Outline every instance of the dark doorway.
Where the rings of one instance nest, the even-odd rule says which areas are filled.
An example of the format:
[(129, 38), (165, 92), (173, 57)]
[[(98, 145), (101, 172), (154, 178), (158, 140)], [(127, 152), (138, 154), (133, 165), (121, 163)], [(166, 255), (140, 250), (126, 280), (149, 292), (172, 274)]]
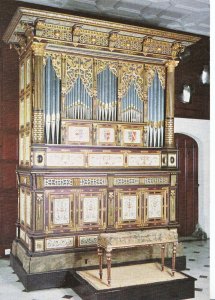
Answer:
[(190, 236), (195, 230), (196, 225), (198, 222), (198, 144), (194, 139), (189, 136), (180, 133), (176, 133), (175, 136), (176, 146), (179, 151), (179, 169), (180, 171), (178, 183), (177, 220), (180, 225), (178, 232), (180, 236)]

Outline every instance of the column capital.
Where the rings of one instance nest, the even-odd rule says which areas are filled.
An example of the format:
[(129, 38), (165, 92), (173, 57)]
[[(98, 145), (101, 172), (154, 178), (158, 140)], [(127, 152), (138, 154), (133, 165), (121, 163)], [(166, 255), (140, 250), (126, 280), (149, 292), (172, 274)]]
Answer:
[(170, 60), (168, 61), (167, 61), (165, 65), (167, 68), (169, 72), (174, 72), (175, 68), (178, 66), (179, 62), (180, 61), (174, 60)]
[(44, 56), (45, 49), (46, 45), (46, 43), (33, 43), (31, 46), (32, 49), (36, 57), (37, 56)]

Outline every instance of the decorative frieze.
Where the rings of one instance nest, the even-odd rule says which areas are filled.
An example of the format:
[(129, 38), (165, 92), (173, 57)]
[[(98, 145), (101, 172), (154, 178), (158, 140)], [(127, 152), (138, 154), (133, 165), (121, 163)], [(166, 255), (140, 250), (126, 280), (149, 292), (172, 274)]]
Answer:
[(45, 241), (45, 246), (46, 250), (48, 250), (61, 249), (74, 247), (74, 237), (62, 237), (60, 238), (46, 238)]
[(89, 235), (87, 236), (79, 236), (78, 239), (79, 242), (78, 243), (79, 247), (84, 246), (95, 246), (97, 244), (98, 236), (96, 235)]
[(72, 186), (74, 185), (74, 179), (72, 178), (44, 178), (44, 187), (52, 187), (57, 186), (62, 187), (69, 186), (67, 187)]

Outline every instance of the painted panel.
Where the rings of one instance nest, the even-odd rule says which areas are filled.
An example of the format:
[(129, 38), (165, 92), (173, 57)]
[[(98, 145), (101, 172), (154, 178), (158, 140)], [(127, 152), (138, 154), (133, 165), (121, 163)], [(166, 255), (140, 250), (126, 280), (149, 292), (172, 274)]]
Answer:
[(25, 230), (24, 232), (21, 228), (20, 231), (20, 238), (24, 241), (25, 241), (25, 237), (26, 235)]
[(19, 112), (19, 123), (20, 127), (24, 126), (25, 120), (24, 122), (25, 116), (25, 104), (24, 99), (21, 99), (20, 103)]
[(129, 167), (160, 167), (160, 154), (129, 154), (128, 152), (127, 159), (127, 163)]
[(19, 198), (20, 204), (20, 209), (19, 213), (20, 217), (20, 222), (24, 222), (25, 224), (25, 191), (22, 189), (20, 189), (20, 200)]
[(137, 196), (135, 195), (124, 195), (122, 198), (122, 217), (123, 221), (130, 220), (136, 220), (137, 218)]
[(54, 167), (54, 166), (59, 167), (57, 166), (72, 167), (84, 167), (85, 165), (85, 155), (82, 153), (65, 153), (49, 152), (51, 153), (47, 153), (47, 166)]
[(98, 212), (99, 206), (99, 201), (98, 197), (84, 197), (83, 200), (83, 222), (86, 223), (98, 223), (98, 216), (99, 210)]
[(69, 248), (74, 246), (74, 237), (65, 237), (63, 238), (52, 238), (46, 239), (46, 248), (47, 250), (54, 249)]
[(89, 153), (88, 158), (88, 165), (91, 167), (123, 167), (124, 165), (124, 155), (122, 154), (114, 154), (110, 153), (106, 154), (107, 153), (101, 154), (93, 154)]
[(24, 63), (23, 63), (20, 68), (20, 91), (24, 90)]
[(79, 239), (79, 244), (80, 248), (82, 246), (90, 246), (95, 245), (97, 244), (98, 236), (96, 235), (89, 235), (87, 236), (80, 236)]
[(26, 222), (30, 227), (31, 225), (31, 193), (27, 192), (26, 195)]
[(68, 129), (68, 142), (83, 143), (89, 143), (90, 141), (90, 129), (89, 127), (79, 126), (69, 126)]
[(141, 142), (141, 130), (137, 129), (124, 129), (123, 142), (125, 144), (141, 144), (142, 140)]
[(69, 224), (70, 220), (70, 199), (68, 198), (56, 198), (54, 199), (53, 200), (53, 224)]
[(29, 56), (26, 61), (26, 85), (29, 85), (31, 81), (31, 59)]
[(149, 219), (154, 218), (161, 218), (162, 216), (162, 195), (158, 195), (150, 194), (148, 196), (148, 217)]
[(26, 123), (30, 123), (31, 121), (31, 99), (29, 94), (26, 98), (26, 115), (25, 113), (26, 117)]
[(97, 139), (98, 144), (115, 144), (115, 128), (107, 127), (99, 127), (98, 130), (98, 135)]

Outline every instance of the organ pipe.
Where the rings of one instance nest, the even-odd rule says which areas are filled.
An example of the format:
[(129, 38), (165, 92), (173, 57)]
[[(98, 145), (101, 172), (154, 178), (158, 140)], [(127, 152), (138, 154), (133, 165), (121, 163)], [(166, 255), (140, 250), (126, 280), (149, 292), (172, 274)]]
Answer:
[(155, 72), (155, 75), (151, 85), (148, 90), (148, 120), (149, 124), (148, 137), (148, 146), (151, 147), (162, 147), (163, 145), (163, 134), (164, 128), (163, 130), (164, 116), (164, 90), (159, 79), (157, 72)]
[(51, 144), (58, 144), (60, 140), (60, 90), (61, 82), (59, 78), (57, 77), (54, 69), (52, 65), (52, 62), (50, 57), (48, 57), (44, 69), (45, 78), (44, 80), (45, 86), (44, 90), (45, 100), (45, 125), (46, 139), (46, 143)]

